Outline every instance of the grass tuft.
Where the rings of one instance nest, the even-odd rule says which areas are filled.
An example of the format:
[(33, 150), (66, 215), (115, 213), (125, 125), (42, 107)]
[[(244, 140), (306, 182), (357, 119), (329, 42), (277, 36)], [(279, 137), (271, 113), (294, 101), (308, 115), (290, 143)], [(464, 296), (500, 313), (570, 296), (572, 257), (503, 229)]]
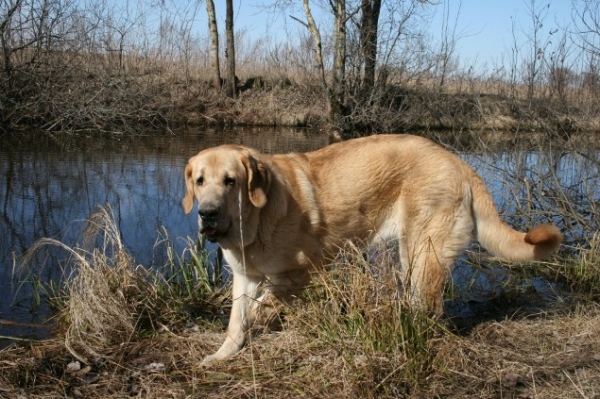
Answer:
[(153, 334), (164, 325), (174, 324), (189, 317), (184, 308), (192, 300), (217, 301), (221, 292), (210, 285), (207, 272), (201, 268), (206, 267), (206, 256), (192, 247), (187, 249), (191, 254), (192, 261), (180, 260), (179, 268), (171, 263), (169, 267), (170, 273), (165, 270), (150, 270), (138, 264), (124, 246), (111, 207), (100, 208), (88, 218), (83, 236), (83, 247), (71, 247), (55, 239), (44, 238), (36, 242), (21, 261), (21, 271), (28, 271), (30, 281), (38, 281), (33, 271), (33, 260), (38, 252), (49, 246), (61, 247), (69, 256), (69, 260), (62, 270), (63, 280), (59, 283), (54, 282), (43, 288), (57, 311), (56, 320), (57, 333), (64, 334), (64, 345), (77, 360), (84, 361), (89, 357), (100, 358), (111, 347), (129, 342), (149, 333)]
[(368, 395), (388, 395), (405, 394), (414, 389), (423, 375), (427, 373), (431, 365), (431, 344), (445, 332), (442, 326), (428, 315), (411, 307), (403, 295), (397, 268), (392, 266), (381, 267), (363, 258), (363, 254), (354, 248), (347, 251), (329, 269), (315, 272), (312, 286), (307, 289), (300, 305), (290, 316), (292, 325), (313, 342), (322, 345), (324, 352), (335, 351), (348, 366), (347, 384), (354, 385), (353, 393), (359, 396)]
[(573, 251), (573, 256), (564, 257), (559, 263), (546, 263), (543, 271), (551, 278), (563, 282), (580, 300), (591, 301), (598, 301), (600, 298), (600, 233), (596, 232), (589, 238), (587, 243)]

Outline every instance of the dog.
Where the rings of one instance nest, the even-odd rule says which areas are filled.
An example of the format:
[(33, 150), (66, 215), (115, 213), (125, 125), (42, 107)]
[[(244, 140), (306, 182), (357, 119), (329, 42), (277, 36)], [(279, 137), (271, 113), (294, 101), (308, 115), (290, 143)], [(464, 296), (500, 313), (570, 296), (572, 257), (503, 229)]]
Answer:
[(413, 135), (376, 135), (336, 143), (312, 152), (268, 155), (251, 148), (237, 145), (223, 145), (201, 151), (190, 159), (184, 170), (186, 193), (182, 202), (185, 213), (189, 214), (197, 200), (200, 233), (220, 246), (233, 274), (233, 303), (225, 340), (219, 350), (202, 361), (206, 364), (229, 358), (243, 347), (247, 333), (256, 317), (253, 307), (271, 293), (280, 293), (303, 286), (309, 282), (311, 269), (329, 263), (345, 243), (371, 244), (392, 239), (398, 242), (403, 287), (413, 305), (426, 311), (442, 314), (443, 287), (456, 257), (475, 236), (482, 246), (499, 258), (514, 262), (520, 262), (544, 259), (558, 250), (563, 236), (555, 225), (541, 224), (526, 233), (515, 231), (501, 220), (483, 180), (468, 164), (430, 140)]

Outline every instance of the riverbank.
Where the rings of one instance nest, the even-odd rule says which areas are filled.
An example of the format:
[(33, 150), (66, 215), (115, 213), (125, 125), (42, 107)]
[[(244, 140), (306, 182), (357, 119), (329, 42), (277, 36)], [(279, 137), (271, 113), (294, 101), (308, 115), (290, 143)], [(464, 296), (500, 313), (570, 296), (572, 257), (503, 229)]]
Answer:
[[(508, 85), (492, 88), (482, 84), (443, 90), (413, 83), (389, 84), (377, 88), (367, 100), (349, 96), (342, 120), (333, 123), (329, 120), (320, 88), (311, 81), (256, 77), (250, 77), (238, 85), (238, 96), (232, 99), (218, 93), (204, 80), (180, 79), (177, 74), (142, 74), (119, 75), (91, 74), (79, 77), (50, 74), (44, 80), (48, 86), (36, 85), (34, 91), (5, 106), (1, 111), (3, 122), (0, 127), (6, 133), (21, 131), (69, 132), (123, 134), (132, 135), (175, 131), (183, 126), (217, 127), (250, 126), (310, 127), (327, 133), (346, 137), (381, 132), (448, 131), (502, 132), (507, 131), (526, 133), (535, 132), (567, 139), (573, 134), (600, 131), (600, 111), (594, 106), (593, 93), (588, 93), (590, 102), (581, 89), (557, 98), (543, 95), (532, 98), (515, 95)], [(20, 87), (18, 75), (13, 78), (15, 90)], [(32, 85), (22, 77), (24, 88)]]
[[(374, 132), (451, 131), (470, 130), (484, 132), (499, 131), (528, 132), (535, 131), (566, 138), (575, 133), (600, 131), (600, 113), (579, 107), (575, 104), (566, 104), (550, 100), (523, 100), (476, 91), (452, 93), (438, 92), (421, 88), (407, 89), (403, 87), (390, 85), (383, 89), (377, 101), (360, 110), (349, 110), (347, 127), (355, 134), (368, 134)], [(184, 107), (185, 111), (178, 116), (180, 120), (193, 124), (222, 124), (252, 126), (310, 126), (323, 129), (340, 128), (329, 124), (323, 101), (317, 88), (305, 87), (289, 82), (285, 85), (277, 84), (266, 85), (244, 91), (237, 100), (203, 101)]]

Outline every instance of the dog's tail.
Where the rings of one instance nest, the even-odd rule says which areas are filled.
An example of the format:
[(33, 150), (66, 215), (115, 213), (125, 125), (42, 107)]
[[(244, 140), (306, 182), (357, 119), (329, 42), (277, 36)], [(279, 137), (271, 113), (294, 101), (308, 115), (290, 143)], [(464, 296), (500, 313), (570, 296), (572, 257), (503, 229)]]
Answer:
[(538, 225), (526, 233), (515, 231), (501, 220), (494, 204), (493, 200), (482, 179), (472, 170), (471, 185), (472, 205), (478, 240), (483, 247), (502, 259), (514, 262), (520, 262), (545, 259), (558, 249), (562, 241), (563, 237), (560, 231), (556, 226), (549, 224)]

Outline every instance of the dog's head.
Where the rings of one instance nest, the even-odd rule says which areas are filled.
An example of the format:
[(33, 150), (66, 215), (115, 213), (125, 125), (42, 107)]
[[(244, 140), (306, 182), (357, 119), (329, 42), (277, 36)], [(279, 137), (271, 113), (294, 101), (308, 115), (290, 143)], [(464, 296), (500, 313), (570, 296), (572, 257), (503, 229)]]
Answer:
[(198, 217), (200, 232), (211, 242), (221, 242), (227, 239), (233, 242), (238, 242), (241, 238), (240, 225), (244, 226), (246, 220), (255, 210), (263, 208), (267, 203), (271, 179), (270, 169), (258, 160), (259, 154), (255, 151), (246, 147), (230, 145), (224, 145), (202, 151), (188, 161), (184, 171), (184, 177), (186, 185), (186, 193), (182, 202), (185, 213), (189, 214), (193, 207), (195, 198), (198, 203)]

